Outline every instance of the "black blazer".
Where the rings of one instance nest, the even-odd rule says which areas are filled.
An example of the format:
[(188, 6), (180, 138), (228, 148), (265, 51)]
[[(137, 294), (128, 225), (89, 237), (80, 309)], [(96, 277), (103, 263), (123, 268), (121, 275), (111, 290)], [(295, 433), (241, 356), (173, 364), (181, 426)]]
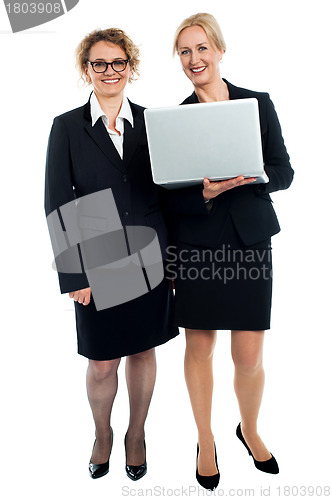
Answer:
[[(122, 161), (100, 117), (92, 128), (90, 109), (90, 101), (83, 106), (58, 116), (54, 120), (49, 139), (47, 152), (45, 190), (45, 208), (46, 216), (63, 205), (75, 199), (104, 189), (111, 188), (123, 226), (144, 225), (154, 228), (157, 232), (162, 253), (166, 257), (167, 231), (159, 203), (157, 187), (152, 180), (149, 155), (143, 114), (144, 108), (130, 102), (134, 121), (134, 128), (125, 119), (125, 128)], [(58, 273), (61, 293), (82, 289), (90, 286), (85, 273), (77, 274)]]
[[(174, 190), (163, 189), (163, 202), (170, 217), (169, 222), (173, 239), (196, 245), (212, 247), (218, 247), (222, 244), (221, 235), (226, 218), (230, 214), (241, 239), (247, 246), (264, 240), (279, 232), (280, 228), (269, 193), (288, 188), (292, 182), (294, 173), (289, 161), (289, 156), (285, 147), (278, 118), (268, 93), (255, 92), (235, 86), (224, 79), (228, 87), (230, 99), (254, 98), (258, 100), (259, 108), (264, 167), (269, 179), (269, 184), (248, 185), (235, 188), (221, 194), (213, 199), (212, 210), (208, 212), (202, 196), (202, 185)], [(199, 103), (197, 95), (193, 92), (182, 104)]]

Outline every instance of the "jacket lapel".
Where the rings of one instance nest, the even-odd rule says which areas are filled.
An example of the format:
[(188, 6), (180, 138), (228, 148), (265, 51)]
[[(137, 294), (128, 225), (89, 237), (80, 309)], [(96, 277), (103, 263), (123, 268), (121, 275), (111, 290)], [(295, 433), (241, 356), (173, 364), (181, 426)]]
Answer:
[(123, 158), (123, 160), (125, 169), (128, 169), (134, 153), (137, 147), (141, 132), (143, 124), (143, 117), (139, 110), (134, 104), (129, 101), (132, 110), (134, 122), (134, 127), (129, 123), (125, 119), (124, 130)]
[(124, 170), (124, 166), (123, 162), (116, 149), (102, 121), (101, 116), (92, 128), (91, 122), (90, 103), (89, 101), (85, 106), (84, 115), (86, 120), (85, 129), (90, 136), (96, 144), (102, 151), (112, 164), (116, 168), (123, 172)]
[(229, 82), (225, 79), (223, 77), (223, 80), (226, 84), (228, 88), (230, 100), (235, 99), (239, 99), (244, 98), (249, 96), (244, 92), (243, 91), (244, 89), (237, 87)]

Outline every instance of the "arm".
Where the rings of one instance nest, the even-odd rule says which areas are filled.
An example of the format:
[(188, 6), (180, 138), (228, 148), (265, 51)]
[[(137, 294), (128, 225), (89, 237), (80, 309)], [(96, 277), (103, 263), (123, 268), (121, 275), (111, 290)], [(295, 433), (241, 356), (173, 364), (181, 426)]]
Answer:
[[(63, 238), (57, 245), (56, 236), (54, 231), (52, 242), (55, 251), (55, 245), (59, 248), (63, 248), (63, 242), (66, 238), (66, 229), (63, 225), (59, 208), (66, 203), (72, 202), (75, 198), (73, 187), (72, 170), (69, 141), (65, 125), (59, 117), (54, 120), (49, 139), (47, 151), (45, 182), (45, 212), (47, 217), (52, 213), (58, 214), (60, 223), (62, 224)], [(81, 267), (82, 273), (70, 273), (58, 272), (61, 293), (76, 291), (88, 288), (89, 284), (86, 275)], [(80, 252), (77, 247), (77, 254)], [(81, 298), (77, 296), (78, 301)]]
[(266, 184), (255, 185), (255, 189), (260, 193), (269, 193), (280, 190), (287, 189), (292, 182), (294, 173), (289, 161), (289, 156), (286, 149), (282, 135), (280, 124), (273, 103), (267, 93), (266, 96), (266, 115), (267, 129), (263, 136), (263, 157), (265, 166), (264, 168), (269, 178), (269, 182)]

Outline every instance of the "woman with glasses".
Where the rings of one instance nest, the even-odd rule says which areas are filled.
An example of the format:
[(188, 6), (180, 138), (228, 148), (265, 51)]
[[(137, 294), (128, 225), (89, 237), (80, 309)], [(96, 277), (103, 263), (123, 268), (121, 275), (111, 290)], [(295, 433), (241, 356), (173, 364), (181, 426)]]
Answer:
[[(63, 227), (63, 234), (70, 238), (65, 220), (66, 208), (85, 205), (93, 193), (98, 201), (104, 193), (111, 193), (106, 201), (109, 205), (113, 195), (117, 213), (96, 219), (88, 213), (79, 217), (79, 228), (88, 232), (94, 224), (102, 226), (107, 217), (112, 215), (122, 236), (122, 246), (129, 256), (130, 233), (129, 228), (146, 226), (155, 230), (159, 241), (159, 254), (164, 256), (167, 243), (167, 231), (158, 201), (158, 192), (152, 180), (142, 107), (129, 101), (124, 94), (126, 86), (138, 73), (139, 51), (129, 37), (120, 29), (95, 30), (82, 40), (76, 51), (77, 65), (81, 76), (93, 89), (88, 102), (84, 106), (55, 117), (50, 135), (47, 156), (45, 192), (45, 209), (48, 219), (55, 214)], [(110, 422), (112, 408), (118, 385), (117, 370), (122, 357), (126, 356), (126, 377), (130, 407), (129, 425), (125, 436), (126, 472), (130, 479), (139, 480), (147, 472), (144, 427), (155, 382), (156, 370), (155, 347), (166, 342), (179, 333), (172, 320), (172, 292), (169, 281), (159, 275), (159, 284), (152, 286), (149, 270), (138, 262), (130, 268), (133, 277), (138, 267), (146, 279), (144, 293), (140, 292), (131, 300), (124, 300), (115, 306), (99, 309), (86, 272), (60, 272), (57, 263), (61, 293), (67, 293), (74, 300), (78, 345), (78, 353), (89, 359), (87, 374), (87, 391), (95, 425), (95, 440), (88, 470), (92, 478), (98, 478), (109, 472), (109, 459), (113, 443), (113, 432)], [(130, 279), (125, 292), (132, 292), (133, 283)]]
[(264, 332), (270, 328), (271, 295), (272, 291), (271, 237), (280, 230), (269, 193), (289, 187), (294, 176), (283, 140), (279, 123), (274, 107), (267, 93), (255, 92), (233, 85), (220, 76), (220, 66), (226, 47), (219, 25), (213, 15), (201, 13), (189, 17), (180, 24), (175, 35), (174, 50), (179, 56), (183, 72), (193, 84), (194, 91), (182, 104), (195, 104), (234, 99), (257, 98), (260, 114), (264, 167), (269, 180), (268, 184), (253, 184), (254, 178), (246, 179), (242, 176), (219, 182), (211, 182), (205, 177), (203, 185), (170, 191), (165, 189), (165, 198), (170, 216), (170, 227), (177, 250), (177, 266), (175, 271), (172, 262), (172, 274), (175, 279), (175, 317), (177, 325), (186, 329), (185, 376), (198, 433), (196, 477), (201, 486), (211, 490), (217, 486), (220, 478), (213, 433), (211, 427), (211, 414), (213, 383), (212, 361), (218, 330), (231, 330), (231, 350), (235, 368), (234, 386), (240, 409), (241, 421), (236, 430), (236, 434), (253, 458), (256, 468), (264, 472), (275, 474), (279, 471), (278, 465), (257, 432), (257, 420), (264, 387), (264, 372), (262, 363)]

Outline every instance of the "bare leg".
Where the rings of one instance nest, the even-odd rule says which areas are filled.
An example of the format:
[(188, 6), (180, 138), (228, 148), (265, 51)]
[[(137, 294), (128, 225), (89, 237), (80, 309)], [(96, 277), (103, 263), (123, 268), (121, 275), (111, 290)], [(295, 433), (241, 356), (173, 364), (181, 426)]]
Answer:
[(199, 454), (198, 459), (198, 471), (200, 475), (207, 476), (215, 475), (218, 471), (215, 462), (214, 439), (211, 427), (212, 393), (213, 393), (213, 369), (212, 365), (214, 348), (216, 341), (216, 331), (212, 330), (198, 330), (186, 329), (186, 348), (184, 366), (185, 377), (194, 416), (198, 431)]
[(137, 466), (143, 464), (145, 460), (144, 435), (144, 427), (155, 383), (156, 375), (156, 367), (155, 348), (136, 354), (128, 356), (126, 360), (126, 378), (129, 396), (130, 412), (130, 418), (126, 438), (126, 447), (127, 465)]
[(241, 428), (244, 439), (251, 450), (256, 460), (261, 461), (267, 460), (272, 457), (257, 433), (257, 421), (263, 394), (264, 384), (265, 378), (263, 366), (263, 349), (264, 331), (232, 331), (232, 357), (235, 365), (234, 386), (239, 405), (241, 416)]
[(92, 412), (96, 428), (96, 441), (89, 461), (95, 464), (101, 464), (106, 462), (109, 458), (110, 451), (112, 444), (112, 438), (110, 428), (110, 422), (111, 412), (118, 385), (117, 371), (121, 358), (105, 361), (89, 360), (89, 364), (87, 372), (87, 389), (88, 397)]

